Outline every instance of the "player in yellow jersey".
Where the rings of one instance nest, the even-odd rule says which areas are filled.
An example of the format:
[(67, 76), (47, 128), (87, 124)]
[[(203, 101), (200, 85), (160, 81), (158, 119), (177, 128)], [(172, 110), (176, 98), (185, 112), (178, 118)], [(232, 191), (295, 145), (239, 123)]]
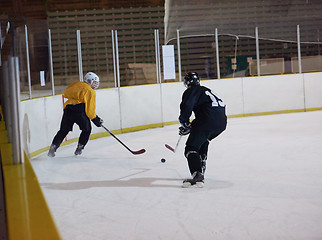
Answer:
[(49, 157), (54, 157), (57, 149), (65, 138), (69, 131), (72, 131), (74, 123), (78, 125), (81, 131), (78, 142), (78, 145), (74, 153), (76, 155), (80, 155), (82, 151), (87, 143), (92, 129), (90, 119), (97, 127), (101, 127), (103, 120), (97, 116), (95, 111), (96, 107), (96, 92), (93, 90), (98, 88), (99, 84), (99, 78), (96, 74), (92, 72), (88, 72), (84, 78), (84, 82), (80, 82), (82, 81), (72, 83), (65, 89), (64, 93), (64, 97), (68, 99), (64, 104), (64, 111), (63, 116), (61, 122), (60, 129), (55, 136), (50, 147), (48, 154)]

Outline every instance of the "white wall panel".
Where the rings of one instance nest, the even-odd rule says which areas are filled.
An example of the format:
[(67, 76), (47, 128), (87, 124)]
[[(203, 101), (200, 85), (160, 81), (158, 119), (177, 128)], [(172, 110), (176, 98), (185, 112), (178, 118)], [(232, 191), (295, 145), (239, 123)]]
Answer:
[(30, 153), (50, 145), (53, 138), (59, 128), (62, 115), (62, 105), (61, 96), (55, 96), (51, 97), (39, 98), (27, 101), (22, 102), (22, 109), (23, 113), (22, 118), (24, 128), (23, 132), (28, 132), (29, 149)]
[[(111, 89), (100, 89), (96, 90), (96, 113), (99, 117), (103, 119), (104, 123), (102, 124), (110, 130), (122, 129), (121, 128), (120, 113), (120, 109), (118, 88), (113, 88)], [(95, 133), (102, 132), (102, 128), (97, 128), (92, 122), (92, 129), (93, 133)]]
[(167, 122), (178, 121), (178, 119), (180, 112), (179, 105), (181, 101), (182, 95), (186, 88), (185, 87), (183, 83), (184, 82), (177, 82), (173, 83), (167, 83), (161, 84), (162, 94), (162, 104), (163, 118), (163, 122)]
[[(277, 111), (302, 109), (309, 108), (322, 108), (322, 73), (311, 73), (309, 74), (300, 74), (258, 77), (212, 80), (202, 81), (201, 84), (210, 88), (227, 104), (227, 115), (233, 115)], [(104, 125), (111, 130), (141, 126), (165, 122), (178, 121), (179, 111), (179, 105), (181, 101), (181, 96), (185, 89), (183, 82), (176, 82), (159, 84), (97, 90), (97, 105), (96, 112), (104, 121)], [(49, 146), (53, 138), (59, 129), (63, 111), (63, 104), (61, 95), (22, 101), (21, 114), (23, 122), (23, 130), (24, 146), (28, 146), (31, 153)], [(75, 124), (73, 132), (68, 134), (68, 139), (78, 138), (80, 133), (79, 127)], [(104, 132), (105, 130), (92, 124), (93, 128), (93, 133)]]
[(296, 74), (292, 75), (287, 75), (273, 76), (259, 77), (243, 78), (243, 83), (244, 109), (245, 113), (254, 113), (285, 110), (304, 109), (304, 103), (303, 79), (301, 74)]
[(147, 85), (130, 87), (120, 88), (120, 94), (121, 120), (122, 128), (128, 128), (137, 126), (157, 123), (161, 123), (162, 120), (161, 115), (161, 101), (160, 88), (158, 84), (153, 85)]
[[(43, 98), (43, 102), (41, 107), (42, 107), (45, 114), (44, 116), (46, 124), (46, 128), (40, 128), (40, 131), (44, 131), (44, 133), (42, 133), (46, 135), (46, 141), (43, 139), (40, 140), (45, 143), (46, 143), (43, 147), (49, 146), (60, 127), (60, 122), (62, 118), (63, 114), (63, 100), (62, 95), (58, 95), (56, 96)], [(74, 138), (73, 134), (71, 133), (67, 136), (71, 139)]]
[(306, 73), (308, 74), (303, 74), (304, 78), (305, 98), (306, 109), (307, 108), (317, 108), (322, 106), (322, 77), (321, 73)]

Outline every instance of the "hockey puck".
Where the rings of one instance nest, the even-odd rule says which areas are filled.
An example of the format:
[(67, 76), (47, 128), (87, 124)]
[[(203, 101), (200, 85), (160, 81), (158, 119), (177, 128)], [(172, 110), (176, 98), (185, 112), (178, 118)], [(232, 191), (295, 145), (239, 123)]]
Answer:
[(163, 157), (161, 160), (162, 163), (166, 162), (166, 161)]

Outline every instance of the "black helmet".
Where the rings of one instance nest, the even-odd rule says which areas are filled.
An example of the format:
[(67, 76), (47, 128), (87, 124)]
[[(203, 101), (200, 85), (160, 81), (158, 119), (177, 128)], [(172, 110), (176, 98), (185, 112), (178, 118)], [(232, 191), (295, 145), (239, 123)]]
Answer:
[(186, 87), (194, 86), (196, 85), (200, 85), (200, 80), (198, 74), (195, 72), (188, 72), (184, 78), (184, 83)]

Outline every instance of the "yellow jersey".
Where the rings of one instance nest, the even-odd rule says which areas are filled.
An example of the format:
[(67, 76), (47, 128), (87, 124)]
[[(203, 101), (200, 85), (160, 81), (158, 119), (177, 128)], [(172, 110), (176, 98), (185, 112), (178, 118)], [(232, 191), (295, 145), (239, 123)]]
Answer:
[(96, 118), (96, 111), (95, 113), (96, 105), (96, 92), (85, 82), (78, 81), (71, 84), (65, 89), (64, 93), (64, 97), (68, 99), (64, 104), (64, 110), (67, 105), (73, 104), (72, 105), (76, 104), (85, 103), (85, 112), (88, 118), (92, 120), (92, 119)]

